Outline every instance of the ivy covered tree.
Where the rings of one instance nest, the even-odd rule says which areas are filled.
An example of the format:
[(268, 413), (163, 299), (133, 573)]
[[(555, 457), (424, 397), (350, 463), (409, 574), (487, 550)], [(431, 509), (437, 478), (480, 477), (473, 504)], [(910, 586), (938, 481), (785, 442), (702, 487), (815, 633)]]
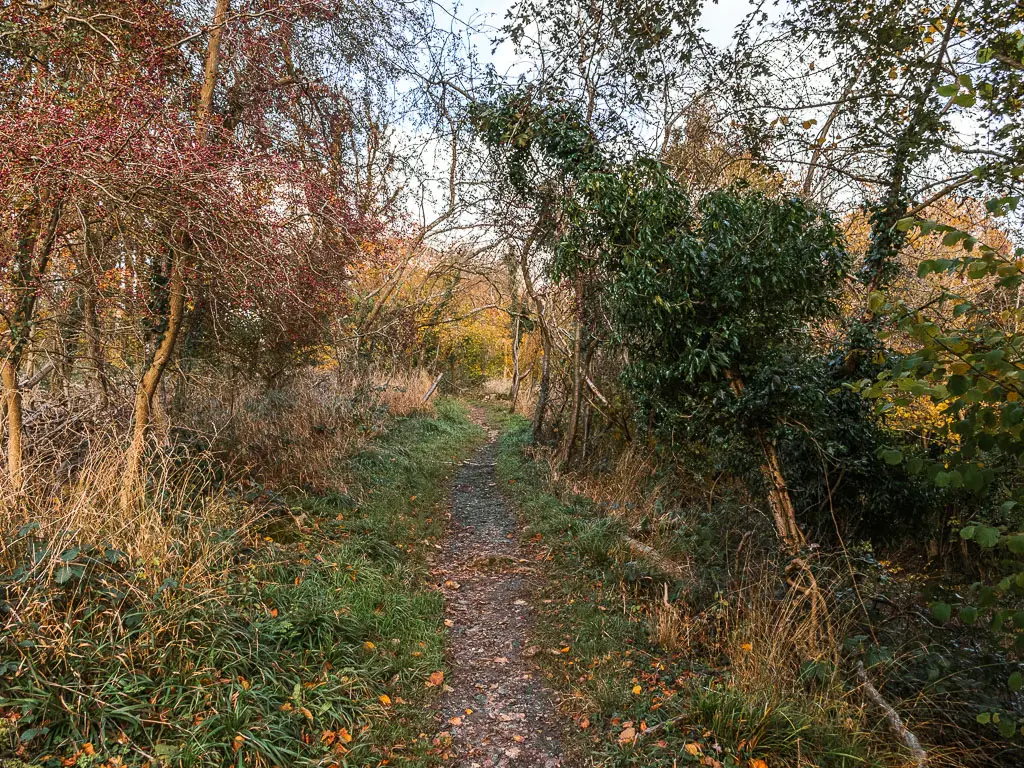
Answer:
[[(659, 426), (667, 432), (699, 424), (755, 451), (778, 534), (790, 549), (804, 542), (773, 434), (786, 419), (797, 418), (806, 399), (792, 374), (809, 348), (809, 324), (832, 314), (847, 260), (833, 219), (795, 198), (777, 199), (741, 186), (711, 193), (695, 203), (659, 161), (643, 156), (618, 162), (607, 158), (583, 123), (567, 113), (525, 108), (520, 99), (506, 99), (479, 113), (478, 125), (485, 141), (501, 153), (509, 183), (526, 196), (532, 167), (560, 167), (559, 195), (546, 201), (550, 219), (547, 244), (552, 251), (551, 278), (602, 286), (592, 298), (606, 310), (613, 342), (625, 352), (624, 383), (640, 413), (656, 415)], [(551, 185), (537, 194), (551, 195)]]

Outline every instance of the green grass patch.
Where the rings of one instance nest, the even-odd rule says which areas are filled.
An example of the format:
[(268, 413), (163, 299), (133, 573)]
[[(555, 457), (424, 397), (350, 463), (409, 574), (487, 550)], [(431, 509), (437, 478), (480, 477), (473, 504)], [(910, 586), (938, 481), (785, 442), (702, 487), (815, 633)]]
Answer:
[[(231, 546), (219, 548), (212, 578), (196, 583), (183, 566), (180, 576), (146, 591), (145, 564), (106, 557), (108, 552), (96, 547), (72, 555), (75, 578), (41, 584), (21, 584), (18, 573), (3, 575), (0, 594), (4, 625), (0, 639), (0, 753), (40, 766), (77, 765), (259, 766), (433, 764), (429, 733), (427, 677), (443, 666), (442, 597), (427, 586), (427, 565), (444, 528), (450, 473), (483, 436), (458, 403), (440, 400), (435, 415), (407, 418), (349, 462), (349, 492), (325, 497), (300, 496), (286, 499), (298, 522), (280, 521), (246, 534), (220, 530), (213, 535), (231, 538)], [(46, 542), (22, 543), (27, 552), (38, 551)]]
[(499, 476), (523, 515), (534, 557), (546, 560), (544, 585), (538, 599), (537, 644), (547, 651), (539, 656), (552, 685), (560, 691), (575, 725), (569, 747), (578, 755), (603, 766), (670, 766), (696, 764), (715, 766), (772, 766), (814, 765), (823, 768), (850, 768), (882, 765), (874, 745), (866, 735), (806, 706), (806, 702), (770, 694), (746, 694), (731, 684), (729, 669), (714, 669), (713, 660), (693, 658), (667, 650), (652, 639), (651, 615), (661, 601), (665, 584), (673, 595), (686, 587), (634, 559), (622, 542), (623, 524), (605, 517), (587, 499), (555, 496), (543, 465), (526, 457), (530, 427), (524, 420), (493, 415), (505, 429), (497, 464)]

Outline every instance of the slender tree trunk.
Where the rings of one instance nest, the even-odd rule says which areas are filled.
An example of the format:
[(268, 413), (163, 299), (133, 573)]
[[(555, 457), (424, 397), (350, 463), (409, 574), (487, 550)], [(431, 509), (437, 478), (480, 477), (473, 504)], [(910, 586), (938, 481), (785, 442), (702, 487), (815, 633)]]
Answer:
[(584, 363), (582, 353), (582, 345), (583, 327), (582, 320), (578, 318), (574, 341), (573, 356), (573, 398), (569, 421), (569, 426), (562, 459), (564, 464), (572, 458), (577, 438), (579, 420), (581, 408), (583, 380), (584, 376), (583, 371)]
[[(136, 504), (141, 486), (141, 472), (146, 440), (146, 432), (152, 418), (154, 398), (162, 376), (173, 355), (175, 344), (183, 322), (185, 298), (185, 272), (189, 266), (192, 243), (187, 240), (172, 251), (168, 268), (170, 273), (168, 311), (165, 328), (156, 345), (152, 359), (137, 389), (134, 410), (132, 439), (127, 453), (121, 491), (121, 506), (126, 511)], [(230, 8), (230, 0), (217, 0), (209, 35), (204, 67), (204, 76), (196, 117), (197, 140), (201, 145), (207, 143), (212, 112), (213, 98), (218, 79), (221, 45)]]
[[(806, 541), (796, 519), (795, 510), (776, 449), (763, 430), (758, 430), (757, 435), (764, 457), (764, 463), (759, 467), (767, 489), (767, 498), (777, 532), (787, 549), (794, 551), (799, 549)], [(727, 377), (732, 388), (737, 397), (742, 396), (744, 388), (743, 381), (735, 371), (728, 371)]]
[[(23, 449), (23, 422), (22, 399), (18, 380), (21, 363), (29, 347), (34, 318), (34, 310), (42, 276), (47, 272), (62, 211), (62, 201), (52, 199), (44, 189), (30, 204), (21, 217), (14, 262), (14, 276), (12, 282), (14, 305), (13, 312), (8, 318), (9, 341), (4, 346), (0, 370), (7, 416), (7, 451), (9, 479), (15, 493), (20, 495), (24, 488)], [(42, 226), (45, 208), (49, 202), (51, 206), (45, 232)]]
[(22, 400), (17, 378), (17, 369), (8, 358), (0, 364), (0, 376), (2, 380), (7, 418), (6, 422), (7, 432), (7, 454), (8, 474), (12, 491), (20, 495), (24, 485), (22, 444), (23, 440)]
[(520, 358), (519, 354), (520, 346), (520, 333), (521, 317), (518, 306), (515, 307), (516, 312), (513, 324), (512, 353), (512, 381), (510, 389), (510, 400), (509, 413), (515, 413), (520, 387)]
[(145, 449), (146, 433), (153, 412), (154, 400), (162, 374), (171, 360), (184, 313), (185, 295), (183, 269), (179, 263), (172, 272), (169, 288), (169, 308), (166, 329), (158, 342), (151, 361), (137, 390), (134, 411), (133, 433), (126, 460), (124, 481), (122, 485), (121, 502), (123, 508), (128, 509), (134, 506), (139, 491), (142, 461)]
[(542, 370), (538, 393), (538, 398), (532, 424), (532, 434), (535, 441), (539, 440), (542, 432), (550, 386), (550, 362), (551, 350), (545, 334), (544, 338), (543, 349)]
[(775, 446), (762, 431), (757, 434), (765, 457), (761, 470), (767, 487), (769, 504), (777, 531), (787, 548), (795, 551), (805, 544), (805, 538), (797, 522), (795, 511), (789, 490), (785, 480)]

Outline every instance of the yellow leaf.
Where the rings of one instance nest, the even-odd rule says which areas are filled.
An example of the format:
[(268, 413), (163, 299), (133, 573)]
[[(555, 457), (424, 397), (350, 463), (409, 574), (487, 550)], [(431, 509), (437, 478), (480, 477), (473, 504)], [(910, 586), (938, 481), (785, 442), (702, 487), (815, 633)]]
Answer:
[(312, 712), (308, 708), (304, 707), (300, 707), (299, 710), (304, 717), (312, 724), (314, 718)]
[(765, 760), (758, 758), (754, 758), (749, 761), (749, 768), (769, 768)]
[(353, 738), (346, 728), (343, 727), (336, 733), (343, 742), (347, 743), (351, 742)]
[(363, 648), (368, 651), (371, 651), (375, 649), (375, 644), (369, 641), (365, 641), (363, 645)]
[(384, 694), (378, 697), (378, 698), (384, 706), (390, 706), (392, 702), (389, 696)]
[(633, 689), (632, 687), (632, 692), (634, 695), (638, 695), (642, 693), (642, 687), (639, 685), (634, 685)]
[(741, 649), (747, 652), (753, 651), (752, 650), (752, 644), (748, 642), (741, 645)]
[(691, 742), (684, 746), (685, 751), (692, 756), (697, 756), (700, 752), (700, 748), (698, 744)]

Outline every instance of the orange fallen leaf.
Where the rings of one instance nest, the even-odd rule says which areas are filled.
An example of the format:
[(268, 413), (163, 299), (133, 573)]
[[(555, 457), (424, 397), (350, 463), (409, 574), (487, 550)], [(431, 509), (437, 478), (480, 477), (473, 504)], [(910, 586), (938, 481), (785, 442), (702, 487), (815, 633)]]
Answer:
[(343, 727), (337, 731), (337, 735), (343, 742), (347, 743), (351, 742), (353, 738), (346, 728)]
[(378, 698), (384, 706), (390, 706), (392, 702), (390, 697), (385, 694), (381, 694)]
[(639, 684), (633, 686), (632, 691), (633, 695), (638, 695), (642, 693), (642, 688)]
[(442, 685), (444, 681), (444, 675), (443, 671), (436, 671), (430, 674), (428, 681), (424, 684), (428, 687), (436, 687)]
[(692, 742), (685, 745), (684, 748), (687, 753), (693, 756), (697, 756), (700, 752), (700, 748), (698, 744)]
[(636, 730), (632, 727), (625, 727), (618, 737), (618, 744), (623, 745), (632, 742), (636, 736)]
[(448, 723), (455, 726), (458, 726), (462, 724), (462, 717), (454, 716), (448, 720)]
[(754, 758), (749, 761), (749, 768), (768, 768), (768, 765), (765, 760), (758, 758)]

